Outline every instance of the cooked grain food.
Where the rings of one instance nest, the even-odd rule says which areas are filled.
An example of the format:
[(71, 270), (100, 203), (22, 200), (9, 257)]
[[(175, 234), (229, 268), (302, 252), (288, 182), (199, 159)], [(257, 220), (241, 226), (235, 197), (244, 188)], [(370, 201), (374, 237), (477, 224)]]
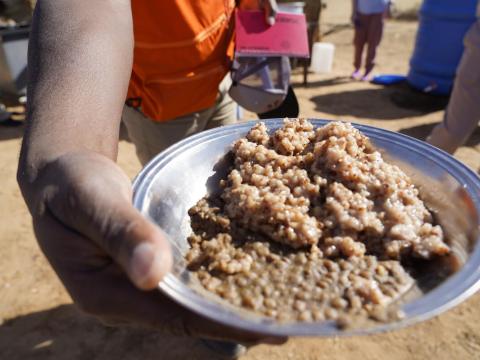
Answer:
[(402, 262), (411, 258), (430, 260), (449, 253), (441, 227), (434, 224), (432, 215), (420, 198), (418, 191), (407, 176), (396, 166), (386, 163), (367, 138), (349, 123), (333, 122), (316, 129), (305, 119), (286, 119), (282, 127), (270, 135), (264, 123), (257, 123), (246, 136), (233, 144), (231, 170), (222, 182), (222, 194), (202, 199), (189, 211), (193, 232), (189, 239), (191, 247), (186, 257), (190, 270), (195, 273), (203, 287), (233, 304), (282, 321), (297, 321), (340, 320), (351, 315), (365, 315), (375, 319), (383, 316), (385, 309), (411, 287), (415, 281), (402, 266)]

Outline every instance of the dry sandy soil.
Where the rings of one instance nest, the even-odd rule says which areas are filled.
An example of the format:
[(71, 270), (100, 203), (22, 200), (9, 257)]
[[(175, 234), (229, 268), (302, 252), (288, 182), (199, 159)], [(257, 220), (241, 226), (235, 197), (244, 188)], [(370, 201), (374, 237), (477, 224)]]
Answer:
[[(144, 359), (214, 359), (213, 355), (198, 347), (193, 340), (168, 337), (147, 331), (107, 328), (78, 312), (38, 248), (31, 227), (30, 218), (15, 181), (17, 159), (23, 128), (0, 128), (0, 359), (18, 360), (22, 359)], [(461, 305), (434, 319), (399, 331), (372, 336), (341, 339), (296, 338), (279, 347), (261, 346), (251, 349), (243, 359), (393, 359), (480, 359), (480, 295), (476, 294)], [(314, 118), (341, 119), (364, 123), (402, 132), (423, 139), (433, 126), (442, 118), (445, 99), (430, 98), (413, 92), (403, 86), (387, 88), (351, 81), (347, 77), (351, 70), (351, 29), (345, 29), (324, 38), (336, 45), (335, 70), (329, 75), (310, 75), (308, 88), (301, 87), (301, 76), (295, 75), (296, 90), (301, 106), (301, 115)], [(407, 71), (417, 25), (413, 22), (388, 22), (383, 42), (379, 50), (377, 72), (382, 73), (403, 73)], [(456, 157), (477, 171), (480, 166), (480, 132), (476, 132), (468, 144), (456, 153)], [(132, 178), (141, 169), (131, 144), (121, 141), (119, 163)], [(335, 6), (334, 1), (330, 1), (331, 8), (324, 13), (326, 26), (344, 22), (348, 17), (344, 7)]]

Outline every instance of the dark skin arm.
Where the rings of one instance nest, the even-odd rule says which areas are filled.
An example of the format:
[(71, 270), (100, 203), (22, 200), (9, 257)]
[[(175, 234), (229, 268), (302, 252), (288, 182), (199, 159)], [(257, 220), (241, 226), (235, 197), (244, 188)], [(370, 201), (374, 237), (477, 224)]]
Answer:
[[(249, 343), (265, 340), (260, 334), (247, 334), (232, 328), (226, 328), (183, 309), (154, 289), (171, 267), (171, 255), (167, 240), (160, 229), (142, 217), (131, 204), (131, 188), (129, 179), (115, 163), (121, 114), (132, 66), (133, 48), (132, 14), (129, 0), (39, 0), (34, 16), (29, 49), (29, 70), (27, 127), (22, 148), (18, 172), (18, 181), (32, 216), (35, 233), (42, 250), (76, 303), (85, 311), (108, 323), (121, 323), (144, 326), (172, 333), (233, 340)], [(276, 344), (283, 339), (267, 339)]]
[(34, 165), (39, 169), (46, 163), (63, 154), (71, 151), (88, 150), (98, 153), (112, 159), (116, 159), (119, 121), (131, 71), (133, 55), (133, 29), (129, 0), (101, 1), (90, 0), (80, 1), (63, 0), (59, 1), (45, 0), (38, 2), (34, 15), (29, 52), (28, 125), (22, 155), (22, 164)]

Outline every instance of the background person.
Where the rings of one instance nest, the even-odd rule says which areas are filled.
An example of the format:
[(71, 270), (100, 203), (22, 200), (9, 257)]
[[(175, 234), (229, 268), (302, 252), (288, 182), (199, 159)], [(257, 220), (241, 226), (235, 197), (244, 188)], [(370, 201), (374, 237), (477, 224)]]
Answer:
[[(369, 82), (371, 73), (375, 65), (376, 50), (382, 39), (384, 23), (384, 18), (390, 11), (391, 0), (352, 0), (352, 14), (351, 19), (354, 26), (354, 70), (351, 77), (357, 80), (361, 79)], [(365, 62), (365, 72), (361, 76), (362, 59), (365, 45), (367, 48)]]
[(464, 41), (465, 49), (460, 63), (458, 67), (452, 93), (445, 114), (443, 121), (434, 128), (426, 141), (431, 144), (450, 153), (454, 153), (457, 149), (465, 143), (476, 128), (480, 120), (480, 9), (480, 1), (477, 10), (477, 20), (471, 27), (465, 36)]
[[(228, 94), (231, 83), (229, 72), (234, 54), (233, 10), (236, 5), (244, 9), (266, 8), (266, 22), (273, 25), (276, 12), (276, 0), (243, 0), (235, 2), (231, 0), (221, 2), (217, 1), (207, 2), (199, 6), (192, 1), (185, 1), (180, 5), (176, 2), (163, 2), (155, 4), (140, 2), (131, 2), (133, 14), (133, 24), (135, 40), (133, 70), (129, 86), (126, 105), (123, 111), (122, 120), (126, 127), (129, 139), (135, 144), (137, 155), (143, 165), (164, 149), (182, 139), (198, 132), (216, 127), (235, 123), (237, 119), (236, 104)], [(158, 25), (158, 13), (164, 14), (162, 18), (162, 29)]]

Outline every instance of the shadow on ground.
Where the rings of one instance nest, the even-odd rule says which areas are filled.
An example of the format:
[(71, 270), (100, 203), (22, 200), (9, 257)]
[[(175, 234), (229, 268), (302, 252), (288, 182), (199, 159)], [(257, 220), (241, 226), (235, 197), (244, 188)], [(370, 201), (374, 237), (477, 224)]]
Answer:
[[(331, 86), (343, 84), (348, 83), (352, 81), (350, 77), (339, 76), (332, 78), (323, 80), (315, 81), (308, 81), (306, 88), (311, 88), (327, 86)], [(303, 82), (293, 82), (292, 85), (295, 88), (304, 87)]]
[[(449, 101), (447, 97), (432, 96), (413, 90), (405, 83), (388, 86), (379, 86), (372, 88), (326, 94), (312, 97), (310, 100), (316, 104), (316, 110), (325, 113), (342, 116), (352, 116), (360, 118), (376, 119), (381, 120), (391, 120), (424, 115), (433, 112), (444, 110)], [(312, 83), (308, 86), (326, 86), (338, 84), (346, 81), (345, 78), (334, 78), (334, 79)]]
[[(438, 123), (434, 123), (432, 124), (424, 124), (407, 128), (400, 129), (399, 132), (406, 135), (416, 138), (420, 140), (425, 140), (432, 130)], [(477, 146), (480, 142), (480, 127), (477, 128), (470, 137), (464, 146), (473, 147)]]
[(79, 313), (73, 305), (62, 305), (51, 309), (21, 316), (4, 322), (0, 327), (0, 359), (19, 360), (74, 360), (114, 360), (118, 359), (127, 360), (152, 360), (157, 359), (167, 360), (188, 359), (197, 360), (210, 359), (215, 360), (216, 356), (209, 350), (201, 346), (195, 339), (164, 336), (151, 331), (134, 329), (106, 327), (94, 319)]
[(23, 122), (15, 121), (14, 124), (10, 125), (0, 123), (0, 141), (10, 140), (13, 139), (20, 138), (23, 136), (24, 130), (24, 126)]

